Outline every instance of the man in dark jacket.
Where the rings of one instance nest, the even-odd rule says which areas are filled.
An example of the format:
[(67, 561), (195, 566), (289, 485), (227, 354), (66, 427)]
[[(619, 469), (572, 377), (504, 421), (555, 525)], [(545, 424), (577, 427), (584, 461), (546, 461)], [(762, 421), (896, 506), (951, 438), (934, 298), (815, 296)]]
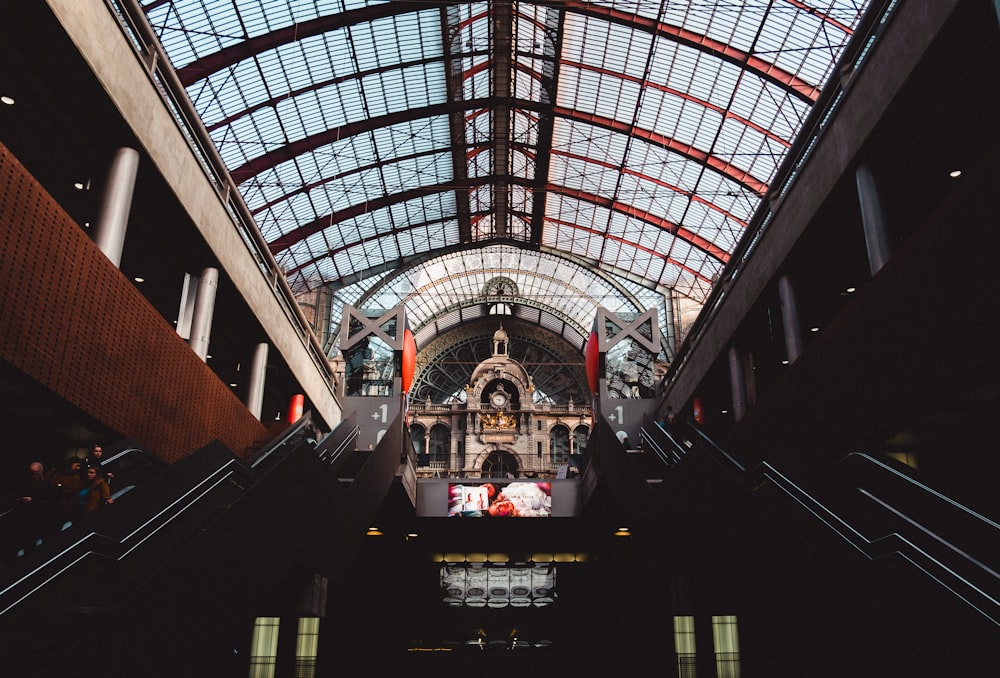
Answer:
[(14, 494), (12, 513), (9, 520), (11, 527), (10, 540), (5, 546), (4, 560), (8, 561), (17, 556), (21, 549), (26, 555), (36, 548), (39, 540), (44, 539), (58, 531), (58, 489), (45, 479), (43, 463), (35, 461), (29, 465), (27, 474), (22, 478)]

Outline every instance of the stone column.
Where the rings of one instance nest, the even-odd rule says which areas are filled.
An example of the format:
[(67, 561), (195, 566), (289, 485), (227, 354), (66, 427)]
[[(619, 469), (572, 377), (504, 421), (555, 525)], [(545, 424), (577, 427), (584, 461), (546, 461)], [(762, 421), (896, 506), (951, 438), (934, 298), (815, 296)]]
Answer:
[(796, 300), (793, 286), (788, 276), (783, 275), (779, 278), (778, 285), (782, 312), (783, 328), (786, 350), (786, 356), (789, 363), (793, 362), (800, 356), (802, 348), (801, 331)]
[(124, 147), (118, 150), (111, 163), (98, 215), (95, 223), (94, 240), (100, 249), (117, 268), (120, 264), (138, 168), (139, 154), (135, 149)]
[(865, 165), (857, 167), (856, 174), (856, 180), (866, 243), (871, 273), (873, 277), (889, 259), (889, 245), (874, 175)]
[(740, 351), (735, 347), (731, 347), (728, 352), (729, 362), (729, 369), (734, 420), (737, 422), (741, 420), (745, 413), (747, 408), (745, 379), (743, 357)]
[(218, 282), (218, 270), (210, 267), (203, 270), (199, 279), (193, 312), (191, 332), (189, 343), (195, 352), (204, 362), (207, 358)]
[(250, 370), (246, 404), (251, 413), (260, 421), (266, 375), (266, 369), (269, 347), (267, 343), (259, 343), (256, 348)]

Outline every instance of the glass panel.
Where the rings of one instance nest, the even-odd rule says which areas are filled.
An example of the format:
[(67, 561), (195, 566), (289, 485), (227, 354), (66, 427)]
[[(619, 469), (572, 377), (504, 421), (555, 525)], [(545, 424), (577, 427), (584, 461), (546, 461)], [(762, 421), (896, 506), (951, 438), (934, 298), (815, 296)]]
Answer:
[(693, 616), (674, 616), (674, 642), (678, 663), (678, 678), (697, 678), (696, 665), (695, 621)]
[(736, 616), (732, 615), (712, 616), (714, 645), (718, 678), (740, 678), (740, 665), (739, 648)]
[(275, 674), (280, 618), (276, 617), (260, 617), (255, 620), (251, 642), (249, 674), (250, 678), (273, 678)]
[(320, 618), (309, 617), (298, 619), (298, 631), (295, 664), (295, 678), (314, 678), (318, 651)]

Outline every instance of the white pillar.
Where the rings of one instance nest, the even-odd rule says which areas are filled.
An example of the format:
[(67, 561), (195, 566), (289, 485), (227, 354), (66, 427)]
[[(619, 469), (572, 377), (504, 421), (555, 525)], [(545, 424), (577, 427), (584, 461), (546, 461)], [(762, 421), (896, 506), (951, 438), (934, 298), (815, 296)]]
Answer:
[(734, 421), (739, 422), (745, 414), (747, 408), (745, 379), (743, 359), (742, 355), (736, 347), (731, 347), (728, 352), (729, 360), (729, 369), (733, 408), (734, 412)]
[(210, 267), (204, 270), (199, 278), (192, 320), (191, 334), (189, 343), (195, 352), (203, 361), (207, 360), (218, 280), (218, 270)]
[(139, 154), (135, 149), (124, 147), (118, 150), (110, 166), (107, 181), (105, 186), (99, 213), (95, 223), (94, 241), (117, 268), (120, 263), (138, 168)]
[(874, 176), (868, 167), (862, 165), (856, 169), (856, 180), (871, 274), (874, 276), (885, 264), (889, 258), (889, 245), (877, 189)]
[(266, 369), (269, 347), (267, 343), (260, 343), (256, 347), (250, 370), (246, 404), (251, 413), (260, 421), (261, 413), (266, 375)]
[(801, 331), (794, 288), (788, 276), (783, 275), (779, 278), (778, 286), (782, 312), (782, 318), (787, 360), (791, 363), (795, 361), (801, 353)]

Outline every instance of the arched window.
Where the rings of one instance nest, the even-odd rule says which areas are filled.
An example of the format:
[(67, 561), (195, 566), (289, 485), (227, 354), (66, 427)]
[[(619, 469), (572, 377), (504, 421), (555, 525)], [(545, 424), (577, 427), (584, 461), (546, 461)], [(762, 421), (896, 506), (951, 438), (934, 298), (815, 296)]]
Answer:
[(427, 466), (429, 459), (425, 447), (425, 440), (426, 430), (424, 426), (415, 422), (410, 427), (409, 431), (413, 446), (418, 462), (418, 466)]
[(570, 451), (569, 436), (569, 429), (563, 425), (555, 425), (550, 432), (550, 448), (551, 460), (553, 464), (561, 464), (568, 463)]
[(516, 456), (506, 451), (498, 450), (492, 452), (485, 461), (482, 468), (482, 476), (490, 478), (501, 478), (518, 477), (519, 471), (519, 466)]
[(589, 441), (589, 427), (581, 425), (576, 427), (574, 430), (574, 441), (572, 453), (575, 454), (583, 454)]
[(444, 424), (435, 424), (430, 431), (429, 444), (430, 466), (437, 468), (448, 468), (450, 460), (450, 431)]

